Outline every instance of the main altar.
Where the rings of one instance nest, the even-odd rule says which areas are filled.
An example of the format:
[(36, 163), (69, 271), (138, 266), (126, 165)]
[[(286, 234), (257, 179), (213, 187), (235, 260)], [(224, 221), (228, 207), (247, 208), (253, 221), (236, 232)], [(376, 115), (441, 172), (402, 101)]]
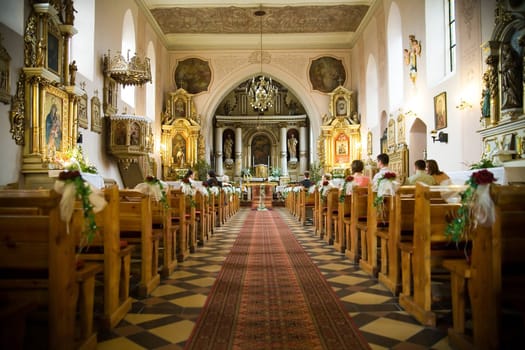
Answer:
[(248, 200), (250, 200), (251, 204), (251, 209), (272, 209), (274, 203), (272, 203), (275, 191), (275, 187), (279, 184), (276, 182), (270, 182), (266, 181), (262, 182), (257, 181), (253, 182), (245, 183), (244, 186), (246, 186)]

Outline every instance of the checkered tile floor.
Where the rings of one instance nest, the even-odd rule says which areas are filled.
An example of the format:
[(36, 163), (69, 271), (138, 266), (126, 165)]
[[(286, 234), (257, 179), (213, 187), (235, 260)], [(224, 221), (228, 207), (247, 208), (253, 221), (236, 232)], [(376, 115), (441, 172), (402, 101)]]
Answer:
[[(184, 262), (179, 264), (175, 272), (168, 278), (163, 280), (160, 285), (149, 298), (134, 301), (132, 310), (118, 326), (111, 331), (99, 331), (99, 343), (97, 349), (121, 349), (132, 350), (147, 349), (168, 350), (183, 349), (214, 282), (216, 276), (238, 233), (249, 210), (243, 207), (225, 226), (216, 229), (213, 236)], [(284, 208), (274, 208), (279, 210), (304, 248), (315, 262), (336, 293), (358, 327), (373, 349), (450, 349), (447, 341), (446, 330), (450, 323), (450, 312), (443, 312), (443, 318), (438, 319), (438, 328), (430, 328), (422, 326), (400, 308), (395, 297), (383, 286), (360, 270), (359, 267), (349, 262), (344, 255), (338, 252), (314, 235), (312, 226), (302, 226)]]

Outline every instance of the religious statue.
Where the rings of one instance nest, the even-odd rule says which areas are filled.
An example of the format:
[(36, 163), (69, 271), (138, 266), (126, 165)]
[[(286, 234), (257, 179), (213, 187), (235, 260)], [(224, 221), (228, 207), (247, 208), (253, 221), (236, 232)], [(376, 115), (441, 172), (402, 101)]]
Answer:
[(417, 76), (417, 57), (421, 55), (421, 43), (415, 37), (415, 35), (409, 35), (410, 46), (409, 49), (404, 49), (405, 64), (409, 66), (409, 76), (413, 83), (415, 83)]
[(78, 69), (75, 60), (73, 60), (69, 65), (70, 83), (70, 85), (75, 85), (76, 75), (76, 73)]
[(298, 141), (295, 137), (295, 133), (294, 135), (293, 132), (288, 140), (288, 150), (290, 154), (290, 159), (295, 159), (297, 158), (296, 154), (297, 150), (296, 149)]
[(481, 102), (480, 102), (482, 118), (490, 118), (490, 83), (489, 81), (490, 77), (490, 73), (491, 72), (487, 71), (483, 74), (483, 86)]
[(43, 41), (43, 39), (40, 39), (37, 45), (36, 65), (37, 67), (41, 67), (45, 64), (46, 47)]
[(513, 49), (509, 43), (505, 43), (502, 47), (501, 54), (501, 73), (502, 100), (501, 109), (513, 108), (517, 108), (521, 107), (522, 97), (522, 82), (521, 63)]
[(225, 158), (228, 159), (232, 159), (233, 141), (233, 140), (230, 134), (228, 134), (224, 143), (224, 150)]

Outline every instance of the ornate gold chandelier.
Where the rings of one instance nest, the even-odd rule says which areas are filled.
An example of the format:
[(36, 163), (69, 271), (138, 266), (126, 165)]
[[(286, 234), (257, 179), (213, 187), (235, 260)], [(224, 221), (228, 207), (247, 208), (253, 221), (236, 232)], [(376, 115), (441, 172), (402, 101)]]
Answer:
[(104, 73), (110, 76), (118, 83), (124, 86), (131, 85), (142, 85), (148, 82), (151, 82), (151, 74), (150, 61), (148, 57), (142, 59), (135, 54), (130, 60), (129, 55), (129, 49), (127, 55), (127, 59), (122, 56), (119, 51), (115, 56), (111, 57), (109, 49), (108, 54), (103, 56), (103, 61)]
[(250, 105), (261, 112), (273, 106), (274, 99), (278, 92), (278, 88), (273, 83), (271, 78), (266, 78), (263, 73), (262, 68), (263, 57), (262, 40), (262, 36), (263, 32), (262, 27), (262, 17), (267, 13), (261, 9), (254, 12), (254, 15), (260, 18), (260, 69), (261, 75), (252, 78), (251, 83), (247, 86), (247, 91), (249, 98)]

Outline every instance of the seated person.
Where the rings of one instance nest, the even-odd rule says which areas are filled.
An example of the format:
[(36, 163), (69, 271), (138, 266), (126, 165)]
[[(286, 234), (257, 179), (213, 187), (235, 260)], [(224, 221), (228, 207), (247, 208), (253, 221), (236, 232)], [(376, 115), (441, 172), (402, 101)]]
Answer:
[(222, 183), (219, 181), (218, 180), (215, 171), (211, 170), (209, 170), (207, 175), (207, 179), (206, 182), (208, 186), (208, 187), (219, 186), (217, 187), (222, 187)]
[(304, 174), (304, 179), (299, 182), (304, 188), (308, 188), (315, 184), (311, 181), (310, 177), (310, 173), (309, 171), (305, 171)]
[(447, 174), (440, 170), (436, 161), (432, 159), (430, 159), (426, 161), (426, 163), (427, 173), (433, 177), (436, 185), (448, 185), (452, 183), (449, 176)]
[(377, 166), (379, 170), (374, 176), (372, 180), (372, 191), (377, 192), (380, 179), (382, 179), (385, 174), (388, 173), (393, 172), (389, 167), (389, 158), (388, 154), (384, 153), (380, 153), (377, 157)]
[(369, 185), (370, 179), (368, 176), (362, 174), (362, 173), (364, 169), (364, 163), (360, 160), (353, 160), (351, 164), (351, 169), (353, 178), (353, 182), (354, 182), (356, 186), (365, 187)]
[(413, 185), (417, 182), (422, 182), (428, 185), (435, 185), (436, 183), (434, 177), (425, 172), (426, 164), (424, 160), (416, 160), (414, 164), (415, 169), (415, 173), (409, 177), (407, 179), (406, 184), (409, 185)]

